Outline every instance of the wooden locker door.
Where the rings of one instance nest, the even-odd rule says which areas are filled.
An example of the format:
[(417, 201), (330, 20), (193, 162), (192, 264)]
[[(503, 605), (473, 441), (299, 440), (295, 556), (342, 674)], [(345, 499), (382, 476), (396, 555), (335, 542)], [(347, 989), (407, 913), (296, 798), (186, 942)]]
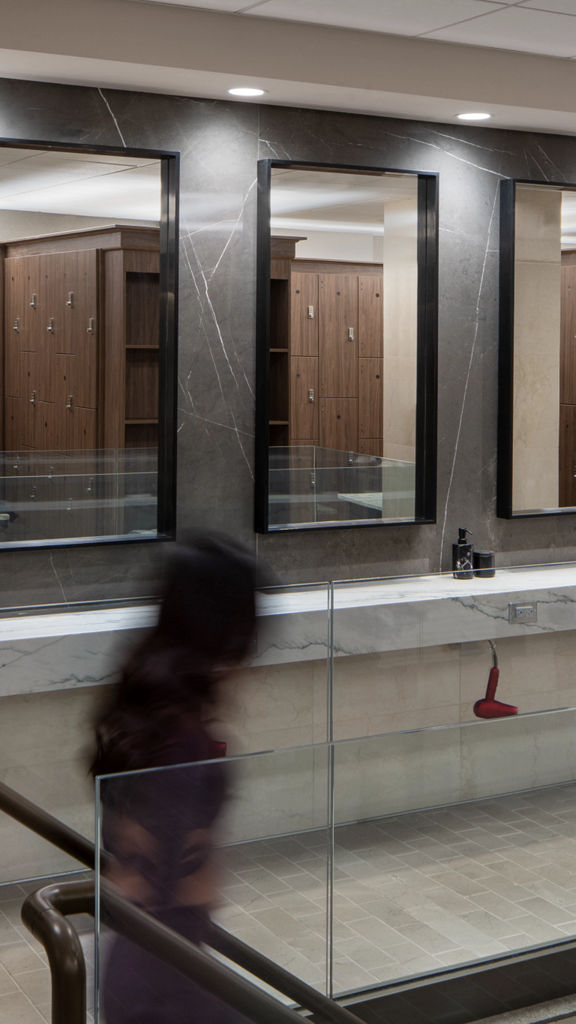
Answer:
[(65, 420), (57, 403), (38, 401), (36, 405), (36, 417), (35, 448), (44, 451), (59, 452), (66, 450), (66, 439)]
[(5, 400), (5, 439), (6, 451), (17, 452), (23, 450), (35, 448), (36, 411), (30, 407), (27, 398), (7, 396)]
[(38, 256), (6, 258), (4, 280), (5, 300), (4, 397), (15, 399), (5, 411), (6, 446), (12, 451), (21, 447), (34, 448), (36, 443), (36, 428), (35, 403), (45, 376), (45, 369), (41, 351), (42, 339), (39, 324), (39, 295), (40, 285)]
[(560, 355), (560, 404), (576, 405), (576, 264), (568, 261), (576, 258), (576, 254), (565, 252), (562, 256), (561, 283), (561, 332)]
[(78, 407), (97, 409), (98, 374), (97, 305), (98, 286), (97, 269), (98, 252), (93, 250), (49, 254), (45, 257), (48, 268), (48, 292), (55, 322), (55, 353), (61, 357), (62, 372), (58, 374), (59, 397), (63, 396), (66, 401), (71, 394), (73, 403)]
[(319, 409), (319, 446), (345, 451), (356, 451), (358, 446), (358, 398), (321, 398)]
[(66, 448), (72, 451), (85, 450), (94, 450), (97, 446), (97, 414), (96, 410), (73, 406), (67, 410), (66, 431)]
[(358, 275), (323, 274), (319, 276), (319, 385), (321, 397), (358, 397)]
[(383, 353), (383, 274), (378, 274), (359, 276), (359, 313), (358, 317), (359, 325), (359, 357), (382, 357)]
[(319, 281), (317, 273), (310, 273), (292, 272), (291, 278), (290, 337), (290, 355), (295, 356), (318, 356), (319, 319), (318, 315)]
[(360, 438), (377, 438), (383, 436), (383, 358), (359, 358), (359, 410), (358, 417)]
[(560, 404), (560, 434), (559, 457), (559, 507), (576, 507), (576, 405)]
[(295, 443), (303, 441), (310, 443), (317, 443), (318, 439), (318, 358), (311, 356), (292, 356), (290, 362), (291, 369), (290, 390), (290, 442)]

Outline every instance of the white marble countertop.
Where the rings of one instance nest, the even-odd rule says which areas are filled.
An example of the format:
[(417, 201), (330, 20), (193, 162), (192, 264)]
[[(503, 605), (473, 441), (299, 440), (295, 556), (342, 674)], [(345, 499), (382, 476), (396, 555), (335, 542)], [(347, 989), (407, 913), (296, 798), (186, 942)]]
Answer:
[[(528, 592), (576, 588), (576, 563), (563, 563), (544, 566), (497, 569), (494, 577), (457, 580), (450, 574), (398, 577), (376, 580), (334, 583), (334, 609), (339, 610), (382, 605), (392, 605), (432, 601), (470, 599), (500, 594), (522, 594)], [(154, 624), (157, 614), (157, 605), (152, 603), (138, 606), (123, 605), (114, 607), (73, 611), (62, 610), (37, 614), (12, 614), (0, 619), (0, 643), (20, 640), (145, 628)], [(317, 612), (328, 613), (330, 597), (328, 583), (272, 590), (259, 598), (259, 614), (263, 616), (289, 616)]]
[[(334, 584), (333, 650), (336, 657), (511, 637), (530, 636), (565, 630), (576, 630), (576, 562), (514, 569), (497, 569), (495, 577), (455, 580), (451, 574), (412, 576)], [(138, 604), (119, 604), (96, 607), (29, 609), (15, 610), (0, 619), (0, 696), (99, 685), (114, 680), (120, 652), (138, 640), (137, 632), (155, 624), (159, 606), (151, 600)], [(257, 648), (250, 664), (256, 667), (329, 659), (331, 587), (326, 583), (273, 589), (258, 598), (261, 620)], [(510, 621), (509, 604), (534, 603), (536, 615), (532, 622)]]

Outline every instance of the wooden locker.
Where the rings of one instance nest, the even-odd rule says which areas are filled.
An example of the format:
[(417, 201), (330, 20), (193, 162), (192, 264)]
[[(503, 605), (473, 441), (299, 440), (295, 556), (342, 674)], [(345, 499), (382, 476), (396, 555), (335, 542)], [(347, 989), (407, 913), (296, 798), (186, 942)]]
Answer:
[(561, 331), (560, 354), (560, 404), (576, 405), (576, 253), (566, 252), (562, 254), (561, 283)]
[(66, 449), (74, 451), (81, 449), (86, 450), (98, 448), (97, 433), (97, 415), (96, 410), (78, 407), (73, 404), (67, 410), (66, 435)]
[(382, 437), (383, 433), (383, 358), (359, 358), (359, 438), (373, 438)]
[(290, 396), (290, 442), (295, 443), (305, 441), (309, 443), (318, 443), (318, 358), (311, 356), (292, 356), (290, 361), (291, 367)]
[(358, 398), (321, 398), (319, 408), (319, 440), (320, 446), (345, 451), (356, 451), (358, 444)]
[(293, 356), (318, 356), (319, 334), (318, 304), (319, 280), (317, 274), (293, 272), (291, 276), (291, 309), (290, 318), (291, 326), (290, 351)]
[(358, 317), (359, 327), (359, 357), (382, 357), (383, 353), (383, 274), (373, 274), (371, 275), (359, 275), (358, 281), (359, 311)]
[(377, 438), (360, 438), (358, 445), (358, 453), (366, 455), (371, 455), (379, 457), (383, 457), (383, 440), (382, 436)]
[(559, 475), (559, 507), (576, 507), (576, 405), (560, 404), (560, 411)]
[(59, 452), (68, 448), (67, 425), (66, 421), (65, 408), (58, 403), (52, 402), (37, 401), (35, 408), (35, 442), (34, 447), (39, 450)]
[(23, 449), (34, 449), (36, 445), (36, 411), (31, 411), (27, 399), (20, 397), (6, 397), (4, 405), (5, 429), (5, 451), (16, 452)]
[(358, 275), (322, 274), (319, 278), (319, 355), (320, 359), (319, 376), (319, 389), (322, 398), (335, 397), (358, 397)]

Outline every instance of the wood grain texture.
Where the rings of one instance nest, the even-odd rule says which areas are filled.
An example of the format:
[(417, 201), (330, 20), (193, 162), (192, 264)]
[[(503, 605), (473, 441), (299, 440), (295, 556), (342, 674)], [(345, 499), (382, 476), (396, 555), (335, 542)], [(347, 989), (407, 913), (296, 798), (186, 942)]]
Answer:
[(383, 432), (383, 358), (359, 358), (359, 438), (382, 438)]
[[(358, 279), (356, 275), (333, 275), (321, 274), (319, 278), (319, 353), (320, 361), (319, 384), (321, 397), (358, 397)], [(348, 339), (350, 330), (353, 334), (353, 340)]]
[[(317, 356), (319, 343), (319, 283), (317, 274), (305, 274), (293, 272), (291, 276), (290, 299), (290, 350), (292, 356)], [(311, 306), (312, 318), (308, 315)]]
[(358, 398), (321, 398), (319, 408), (319, 442), (321, 446), (344, 451), (356, 451), (358, 446)]
[(376, 438), (360, 438), (358, 444), (358, 452), (361, 454), (371, 455), (381, 457), (383, 456), (383, 440), (380, 436)]
[(159, 250), (159, 229), (154, 227), (144, 227), (120, 225), (107, 225), (100, 228), (89, 228), (43, 235), (32, 239), (11, 240), (5, 244), (5, 257), (22, 256), (38, 253), (59, 252), (79, 250), (90, 248), (106, 249)]
[(358, 287), (359, 309), (358, 317), (359, 323), (359, 357), (381, 357), (383, 353), (383, 274), (375, 275), (360, 274), (358, 280)]
[(568, 253), (562, 253), (561, 283), (561, 330), (560, 353), (560, 404), (576, 404), (576, 263), (568, 258), (576, 254)]
[[(290, 360), (291, 369), (290, 374), (291, 381), (290, 388), (290, 442), (296, 444), (305, 441), (318, 444), (318, 357), (312, 356), (292, 356)], [(310, 401), (310, 390), (314, 392), (314, 400)]]
[(101, 348), (103, 393), (102, 399), (103, 421), (103, 447), (108, 448), (124, 447), (125, 395), (125, 353), (126, 335), (124, 253), (120, 250), (103, 253), (103, 281), (106, 298), (104, 317), (104, 344)]
[(560, 404), (559, 477), (559, 507), (567, 507), (576, 506), (576, 405), (568, 404)]

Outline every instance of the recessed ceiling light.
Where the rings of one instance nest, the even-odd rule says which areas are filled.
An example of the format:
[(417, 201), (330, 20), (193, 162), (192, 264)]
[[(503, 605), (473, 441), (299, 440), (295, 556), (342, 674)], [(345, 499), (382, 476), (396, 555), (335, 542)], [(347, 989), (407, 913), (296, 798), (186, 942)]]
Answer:
[(490, 119), (492, 115), (486, 112), (469, 112), (467, 113), (461, 113), (457, 115), (458, 119), (466, 121), (482, 121)]
[(227, 90), (229, 94), (236, 96), (249, 97), (254, 97), (263, 95), (266, 91), (260, 88), (246, 87), (235, 87)]

